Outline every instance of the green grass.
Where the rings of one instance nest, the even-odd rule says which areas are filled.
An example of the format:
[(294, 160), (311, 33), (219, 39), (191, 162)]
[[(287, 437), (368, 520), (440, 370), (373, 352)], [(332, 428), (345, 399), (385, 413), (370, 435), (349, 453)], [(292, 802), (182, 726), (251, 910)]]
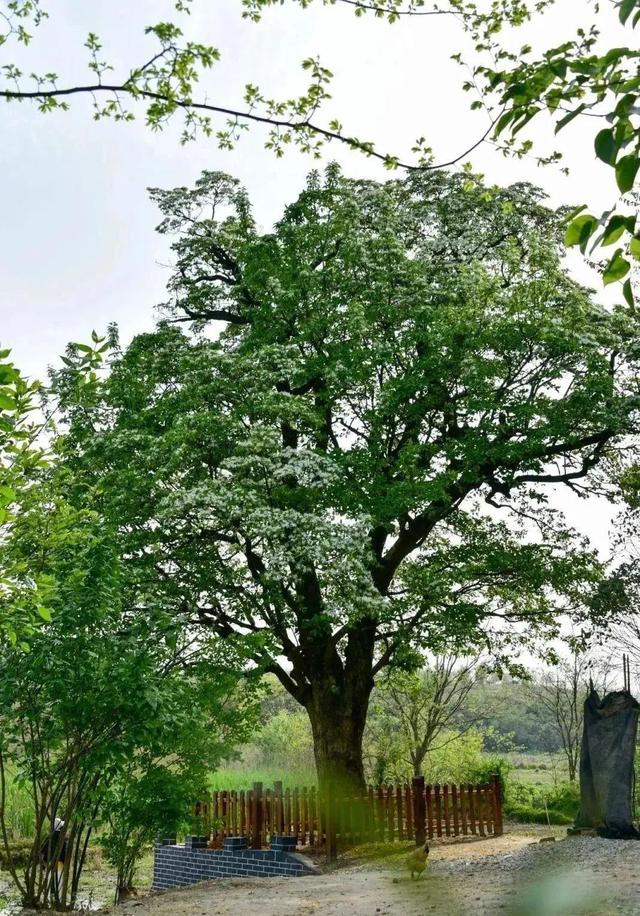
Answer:
[(501, 755), (507, 760), (511, 768), (510, 779), (519, 783), (541, 787), (546, 786), (550, 787), (569, 780), (566, 762), (564, 755), (547, 753), (535, 754), (527, 754), (519, 752), (513, 752)]
[(28, 789), (18, 783), (10, 772), (7, 777), (5, 791), (5, 818), (10, 839), (15, 840), (33, 836), (35, 829), (35, 817), (30, 793)]
[[(314, 769), (298, 770), (289, 770), (277, 767), (249, 767), (239, 763), (222, 768), (209, 775), (209, 786), (212, 790), (231, 789), (248, 789), (253, 787), (254, 782), (262, 782), (264, 788), (272, 787), (277, 780), (282, 781), (284, 788), (318, 785)], [(517, 752), (501, 754), (508, 762), (511, 768), (509, 777), (511, 781), (538, 787), (551, 786), (567, 781), (566, 765), (562, 754), (526, 754)]]
[(229, 767), (217, 770), (209, 776), (209, 786), (211, 790), (251, 789), (255, 782), (262, 782), (264, 788), (273, 788), (275, 781), (281, 781), (284, 788), (301, 787), (305, 786), (310, 787), (317, 784), (315, 772), (309, 771), (292, 771), (286, 772), (280, 769), (249, 769)]

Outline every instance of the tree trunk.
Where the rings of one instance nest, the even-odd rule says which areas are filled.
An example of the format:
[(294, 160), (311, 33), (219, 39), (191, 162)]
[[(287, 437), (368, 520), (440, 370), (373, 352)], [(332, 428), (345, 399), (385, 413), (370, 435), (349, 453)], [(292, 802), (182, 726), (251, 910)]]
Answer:
[(362, 754), (362, 743), (371, 688), (366, 682), (347, 689), (341, 688), (328, 678), (312, 685), (310, 701), (306, 707), (311, 723), (314, 745), (314, 754), (320, 793), (359, 795), (364, 791), (365, 783)]
[[(365, 781), (362, 754), (362, 743), (372, 682), (371, 678), (354, 682), (349, 678), (337, 681), (326, 676), (311, 684), (310, 699), (306, 707), (311, 722), (322, 819), (326, 840), (326, 852), (329, 863), (335, 862), (337, 854), (337, 838), (346, 827), (353, 835), (365, 836), (366, 826)], [(346, 808), (343, 800), (349, 798), (349, 827), (342, 821)]]

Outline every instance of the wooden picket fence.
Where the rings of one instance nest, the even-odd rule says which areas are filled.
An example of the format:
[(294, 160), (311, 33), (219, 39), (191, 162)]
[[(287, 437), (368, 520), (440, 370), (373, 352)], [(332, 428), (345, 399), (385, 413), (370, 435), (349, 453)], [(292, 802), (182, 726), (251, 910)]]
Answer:
[(328, 835), (334, 835), (344, 845), (371, 840), (382, 842), (414, 840), (419, 845), (425, 838), (467, 836), (497, 836), (503, 833), (501, 788), (499, 778), (495, 775), (489, 783), (478, 785), (465, 784), (426, 785), (423, 777), (414, 778), (411, 783), (367, 787), (366, 795), (332, 800), (327, 805), (315, 788), (288, 788), (283, 791), (281, 782), (266, 790), (260, 782), (248, 790), (218, 790), (196, 804), (195, 812), (198, 832), (209, 834), (214, 844), (229, 836), (247, 836), (253, 849), (264, 847), (274, 835), (296, 836), (298, 846), (323, 846)]

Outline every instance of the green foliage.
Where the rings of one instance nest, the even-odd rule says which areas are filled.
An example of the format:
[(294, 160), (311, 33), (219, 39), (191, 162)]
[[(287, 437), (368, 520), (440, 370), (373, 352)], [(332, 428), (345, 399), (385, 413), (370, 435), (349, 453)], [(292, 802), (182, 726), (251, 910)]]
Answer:
[[(490, 782), (494, 774), (499, 777), (503, 795), (506, 791), (506, 788), (511, 782), (513, 778), (513, 768), (511, 763), (507, 757), (500, 755), (487, 753), (485, 752), (474, 765), (469, 768), (469, 775), (465, 781), (482, 784)], [(482, 735), (483, 739), (486, 741), (486, 735)]]
[[(177, 638), (171, 628), (156, 628), (143, 616), (133, 613), (142, 598), (130, 582), (126, 588), (107, 524), (92, 510), (71, 508), (49, 475), (42, 475), (28, 507), (15, 522), (7, 549), (13, 559), (38, 557), (41, 573), (49, 578), (51, 618), (32, 635), (28, 654), (7, 646), (0, 653), (0, 778), (4, 793), (9, 779), (29, 796), (34, 826), (29, 860), (24, 868), (9, 860), (11, 876), (26, 906), (66, 906), (74, 903), (90, 837), (108, 812), (109, 794), (142, 779), (162, 763), (177, 777), (198, 763), (203, 777), (232, 743), (242, 737), (244, 725), (251, 719), (252, 705), (236, 695), (237, 677), (229, 650), (216, 662), (213, 643), (204, 636), (198, 659), (190, 659), (190, 640)], [(55, 879), (57, 849), (47, 858), (40, 854), (56, 816), (65, 821), (59, 844), (66, 840), (69, 850), (60, 880)], [(2, 804), (0, 816), (8, 835), (10, 809)], [(114, 829), (124, 801), (109, 824)], [(10, 860), (11, 849), (5, 838), (5, 856)]]
[(105, 853), (106, 860), (115, 869), (117, 890), (116, 901), (132, 889), (134, 884), (136, 865), (147, 847), (159, 836), (174, 836), (186, 825), (191, 825), (194, 800), (203, 796), (208, 759), (197, 756), (202, 747), (188, 746), (188, 769), (178, 768), (173, 764), (150, 762), (143, 766), (139, 760), (127, 771), (123, 772), (108, 788), (103, 804), (107, 826), (98, 839)]
[[(32, 419), (40, 389), (39, 383), (26, 381), (9, 358), (10, 350), (0, 350), (0, 542), (5, 543), (10, 536), (15, 517), (23, 510), (23, 504), (28, 504), (35, 476), (45, 462), (43, 451), (35, 443), (46, 424), (35, 423)], [(40, 621), (48, 619), (50, 612), (47, 606), (49, 582), (28, 559), (20, 562), (5, 549), (0, 549), (0, 635), (12, 645), (27, 649), (28, 639)]]
[(487, 720), (491, 730), (485, 740), (485, 747), (490, 751), (498, 751), (507, 740), (513, 748), (533, 752), (556, 752), (560, 747), (560, 741), (552, 714), (547, 708), (536, 702), (526, 684), (505, 678), (502, 682), (488, 682), (477, 689), (476, 702), (481, 706), (486, 702), (492, 711)]
[(308, 772), (313, 772), (314, 764), (312, 735), (308, 717), (303, 710), (292, 712), (280, 711), (268, 720), (260, 729), (254, 738), (254, 744), (259, 752), (263, 761), (268, 761), (273, 770)]
[(11, 841), (7, 847), (3, 848), (0, 852), (0, 868), (7, 870), (12, 867), (26, 868), (29, 864), (31, 858), (32, 848), (32, 840), (28, 837), (24, 837), (19, 839)]
[[(142, 606), (152, 616), (159, 607), (177, 630), (188, 617), (222, 636), (279, 679), (325, 730), (352, 722), (362, 729), (372, 674), (393, 660), (398, 667), (415, 665), (416, 651), (490, 645), (500, 674), (513, 664), (512, 643), (547, 646), (559, 630), (559, 605), (580, 609), (602, 574), (595, 554), (545, 503), (547, 485), (595, 481), (592, 471), (635, 426), (636, 399), (630, 388), (637, 361), (634, 318), (619, 312), (606, 314), (561, 269), (558, 221), (529, 186), (497, 190), (458, 176), (424, 176), (383, 184), (349, 181), (331, 166), (322, 180), (316, 173), (270, 234), (257, 232), (245, 192), (225, 174), (205, 173), (193, 190), (153, 191), (164, 215), (159, 231), (173, 234), (176, 271), (170, 282), (169, 320), (113, 356), (110, 373), (81, 407), (65, 393), (75, 367), (66, 366), (54, 379), (69, 432), (58, 445), (77, 502), (97, 508), (115, 535), (127, 576), (148, 599)], [(540, 536), (532, 538), (525, 518), (534, 511)], [(212, 322), (223, 323), (219, 337), (209, 333)], [(486, 502), (504, 510), (487, 513)], [(175, 322), (192, 323), (192, 334)]]
[[(266, 146), (281, 157), (289, 145), (318, 157), (323, 146), (332, 140), (380, 160), (386, 168), (439, 168), (425, 137), (419, 137), (411, 148), (416, 160), (407, 164), (395, 151), (380, 151), (373, 142), (345, 131), (338, 117), (323, 124), (315, 118), (329, 98), (333, 73), (316, 58), (305, 58), (301, 68), (311, 76), (310, 86), (299, 97), (274, 100), (252, 83), (245, 84), (244, 109), (222, 99), (195, 98), (200, 78), (221, 59), (220, 49), (205, 43), (185, 40), (180, 25), (165, 21), (147, 26), (144, 33), (155, 41), (147, 60), (118, 78), (104, 56), (100, 38), (90, 31), (84, 44), (89, 53), (88, 67), (93, 79), (86, 85), (61, 86), (55, 72), (26, 74), (12, 62), (1, 67), (5, 80), (0, 93), (7, 101), (30, 100), (44, 113), (67, 109), (76, 94), (91, 94), (95, 119), (110, 118), (127, 123), (134, 119), (136, 104), (144, 104), (146, 121), (151, 130), (160, 130), (175, 116), (183, 116), (182, 143), (199, 135), (214, 136), (220, 148), (231, 149), (251, 123), (268, 126)], [(368, 13), (393, 23), (404, 17), (452, 17), (471, 38), (479, 60), (489, 59), (491, 66), (471, 65), (472, 76), (462, 87), (477, 90), (484, 79), (488, 93), (501, 93), (501, 113), (478, 140), (443, 167), (463, 160), (495, 130), (494, 139), (508, 127), (514, 136), (545, 107), (558, 115), (558, 130), (613, 93), (615, 105), (607, 117), (614, 127), (595, 144), (598, 155), (615, 168), (620, 188), (628, 186), (631, 169), (619, 169), (614, 160), (618, 151), (627, 144), (633, 131), (634, 100), (639, 81), (633, 74), (634, 52), (627, 48), (614, 48), (601, 55), (590, 54), (598, 29), (579, 30), (577, 38), (547, 52), (539, 62), (530, 62), (528, 45), (515, 54), (505, 50), (500, 41), (505, 26), (521, 27), (555, 4), (556, 0), (499, 0), (490, 4), (461, 0), (449, 0), (435, 5), (423, 0), (322, 0), (324, 6), (349, 5), (358, 17)], [(28, 45), (32, 37), (26, 25), (38, 26), (47, 14), (36, 0), (8, 2), (0, 35), (0, 46), (14, 43)], [(267, 7), (285, 4), (286, 0), (241, 0), (242, 16), (257, 22)], [(633, 27), (638, 21), (635, 0), (620, 2), (620, 21)], [(531, 140), (508, 148), (521, 157), (531, 151)], [(177, 14), (189, 14), (191, 0), (174, 0)], [(490, 108), (486, 99), (474, 99), (472, 109)], [(290, 0), (305, 9), (313, 0)], [(497, 69), (507, 62), (515, 65), (512, 71)], [(558, 152), (539, 161), (557, 161)], [(459, 52), (453, 58), (462, 63)]]
[(579, 789), (576, 783), (561, 783), (554, 787), (541, 788), (508, 781), (504, 809), (507, 817), (523, 823), (557, 824), (561, 825), (573, 823), (579, 809)]
[(365, 757), (373, 783), (382, 783), (389, 777), (404, 778), (409, 774), (422, 774), (425, 758), (435, 748), (448, 744), (456, 728), (469, 728), (480, 723), (488, 711), (487, 706), (481, 715), (471, 700), (474, 684), (483, 671), (477, 658), (466, 659), (452, 655), (431, 656), (422, 670), (416, 671), (393, 670), (384, 678), (379, 681), (372, 696), (364, 739)]
[[(441, 737), (441, 744), (426, 754), (422, 770), (428, 784), (461, 783), (482, 783), (489, 782), (493, 774), (499, 774), (504, 781), (509, 777), (510, 767), (507, 761), (499, 756), (488, 754), (483, 750), (485, 737), (481, 731), (471, 729), (463, 733), (445, 732)], [(404, 774), (397, 774), (399, 779), (411, 779), (412, 772), (406, 770)], [(387, 775), (387, 780), (397, 778)]]
[[(92, 78), (84, 85), (61, 86), (56, 72), (25, 72), (11, 61), (0, 65), (0, 97), (8, 101), (32, 101), (42, 113), (68, 111), (75, 95), (91, 95), (94, 121), (108, 119), (124, 123), (135, 120), (137, 108), (142, 105), (147, 126), (154, 131), (162, 130), (174, 117), (182, 116), (181, 143), (186, 143), (200, 136), (213, 137), (221, 149), (232, 149), (250, 122), (269, 125), (266, 147), (281, 157), (289, 143), (316, 156), (327, 138), (340, 136), (339, 129), (327, 130), (311, 122), (320, 104), (330, 98), (327, 86), (333, 75), (313, 57), (302, 61), (302, 68), (310, 78), (308, 88), (299, 96), (284, 100), (270, 98), (253, 84), (245, 84), (244, 107), (232, 106), (225, 98), (213, 103), (205, 97), (199, 101), (194, 97), (200, 80), (221, 58), (219, 49), (207, 43), (187, 40), (181, 27), (173, 22), (162, 21), (148, 25), (144, 30), (150, 45), (148, 58), (118, 76), (106, 58), (101, 40), (96, 33), (90, 31), (84, 44), (89, 56), (87, 65)], [(47, 15), (38, 2), (9, 2), (0, 24), (0, 49), (13, 43), (27, 45), (32, 37), (24, 25), (29, 23), (36, 28)], [(191, 0), (178, 0), (174, 4), (178, 14), (188, 14)], [(354, 148), (366, 149), (366, 143), (347, 136), (342, 141)]]
[[(317, 786), (317, 776), (314, 767), (301, 770), (286, 767), (254, 766), (240, 761), (232, 765), (221, 767), (209, 776), (207, 785), (210, 790), (247, 789), (252, 788), (255, 782), (261, 782), (265, 788), (274, 786), (276, 782), (281, 782), (284, 789), (288, 788)], [(248, 746), (249, 754), (251, 751), (251, 742)]]
[(34, 812), (29, 788), (8, 769), (5, 775), (4, 822), (7, 829), (9, 839), (12, 843), (25, 841), (30, 843), (36, 829)]
[[(576, 36), (548, 49), (539, 57), (533, 57), (531, 47), (526, 45), (517, 51), (509, 51), (498, 32), (485, 47), (477, 45), (476, 50), (493, 52), (494, 62), (490, 65), (478, 64), (473, 70), (473, 78), (467, 85), (467, 89), (480, 89), (486, 101), (495, 97), (500, 115), (495, 128), (495, 139), (509, 135), (504, 152), (521, 156), (529, 153), (533, 145), (530, 140), (520, 141), (519, 132), (545, 111), (555, 119), (556, 134), (577, 118), (585, 116), (596, 117), (594, 124), (599, 127), (594, 139), (595, 156), (612, 169), (618, 191), (622, 196), (633, 190), (640, 165), (640, 123), (638, 119), (638, 92), (640, 88), (638, 65), (640, 54), (635, 45), (607, 48), (601, 45), (600, 6), (594, 3), (590, 26), (578, 28)], [(620, 214), (613, 205), (598, 218), (589, 214), (573, 215), (567, 233), (567, 245), (579, 245), (583, 253), (590, 241), (594, 248), (622, 238), (624, 246), (609, 257), (603, 268), (604, 284), (623, 280), (631, 266), (624, 254), (636, 259), (636, 207)], [(640, 20), (640, 3), (636, 0), (616, 4), (620, 22), (632, 31)], [(629, 305), (634, 304), (630, 283), (623, 290)], [(540, 161), (548, 162), (560, 160), (560, 154), (556, 152)], [(513, 20), (505, 15), (504, 22), (514, 25)]]
[[(266, 147), (280, 157), (292, 146), (319, 158), (324, 145), (332, 140), (381, 161), (386, 168), (437, 169), (462, 161), (488, 138), (506, 154), (521, 158), (536, 152), (532, 139), (521, 140), (521, 132), (545, 111), (554, 119), (556, 134), (581, 116), (593, 117), (598, 128), (592, 145), (596, 156), (612, 169), (619, 195), (633, 191), (640, 166), (638, 51), (635, 46), (601, 47), (601, 5), (584, 3), (591, 21), (535, 58), (528, 43), (514, 51), (504, 39), (505, 30), (524, 26), (556, 4), (556, 0), (502, 0), (488, 4), (457, 0), (432, 5), (424, 0), (322, 0), (325, 6), (347, 3), (359, 17), (368, 13), (393, 23), (402, 17), (452, 16), (472, 40), (475, 57), (464, 61), (459, 51), (451, 56), (467, 70), (463, 88), (475, 94), (471, 109), (485, 109), (493, 120), (476, 141), (445, 164), (436, 163), (426, 137), (419, 137), (411, 148), (415, 159), (409, 163), (395, 151), (380, 151), (371, 141), (346, 131), (337, 117), (324, 124), (317, 120), (319, 110), (331, 97), (332, 72), (318, 58), (305, 58), (301, 67), (312, 78), (308, 87), (298, 98), (274, 99), (253, 83), (245, 84), (244, 109), (224, 99), (195, 98), (200, 78), (221, 59), (220, 50), (208, 44), (185, 39), (181, 27), (172, 21), (148, 25), (144, 31), (154, 43), (147, 60), (130, 68), (126, 75), (112, 77), (99, 37), (91, 31), (85, 41), (93, 80), (85, 85), (60, 86), (56, 72), (26, 74), (10, 61), (1, 66), (0, 98), (34, 102), (42, 113), (67, 109), (76, 94), (90, 94), (96, 120), (133, 121), (137, 105), (144, 106), (146, 125), (159, 131), (176, 116), (183, 116), (182, 143), (199, 136), (214, 137), (219, 147), (231, 150), (252, 122), (268, 127)], [(634, 307), (633, 287), (629, 277), (631, 261), (640, 257), (640, 234), (637, 230), (635, 209), (618, 212), (619, 200), (598, 217), (573, 211), (566, 242), (585, 252), (588, 244), (606, 246), (617, 231), (624, 245), (601, 265), (605, 284), (624, 281), (622, 292), (627, 305)], [(31, 37), (27, 24), (37, 27), (46, 15), (39, 2), (9, 2), (0, 29), (0, 47), (14, 43), (28, 45)], [(639, 0), (616, 1), (619, 22), (632, 32), (640, 19)], [(258, 22), (267, 7), (284, 4), (285, 0), (242, 0), (242, 16)], [(539, 164), (557, 163), (563, 156), (557, 151), (536, 155)], [(175, 7), (179, 14), (189, 13), (190, 0), (177, 0)], [(290, 0), (305, 9), (313, 0)]]
[[(12, 867), (24, 869), (29, 866), (31, 859), (33, 842), (30, 834), (14, 839), (9, 842), (8, 846), (0, 848), (0, 868), (8, 872)], [(96, 846), (89, 846), (86, 855), (87, 865), (94, 868), (100, 865), (102, 861), (101, 852), (100, 848)]]

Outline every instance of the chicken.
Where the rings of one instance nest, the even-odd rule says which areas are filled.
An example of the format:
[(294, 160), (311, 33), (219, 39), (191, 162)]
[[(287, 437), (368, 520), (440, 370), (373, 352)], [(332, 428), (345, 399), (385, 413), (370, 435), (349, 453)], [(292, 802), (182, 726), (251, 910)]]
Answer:
[(414, 879), (415, 874), (419, 878), (426, 868), (429, 852), (429, 845), (425, 842), (424, 846), (416, 849), (409, 857), (406, 864), (411, 874), (411, 878)]

